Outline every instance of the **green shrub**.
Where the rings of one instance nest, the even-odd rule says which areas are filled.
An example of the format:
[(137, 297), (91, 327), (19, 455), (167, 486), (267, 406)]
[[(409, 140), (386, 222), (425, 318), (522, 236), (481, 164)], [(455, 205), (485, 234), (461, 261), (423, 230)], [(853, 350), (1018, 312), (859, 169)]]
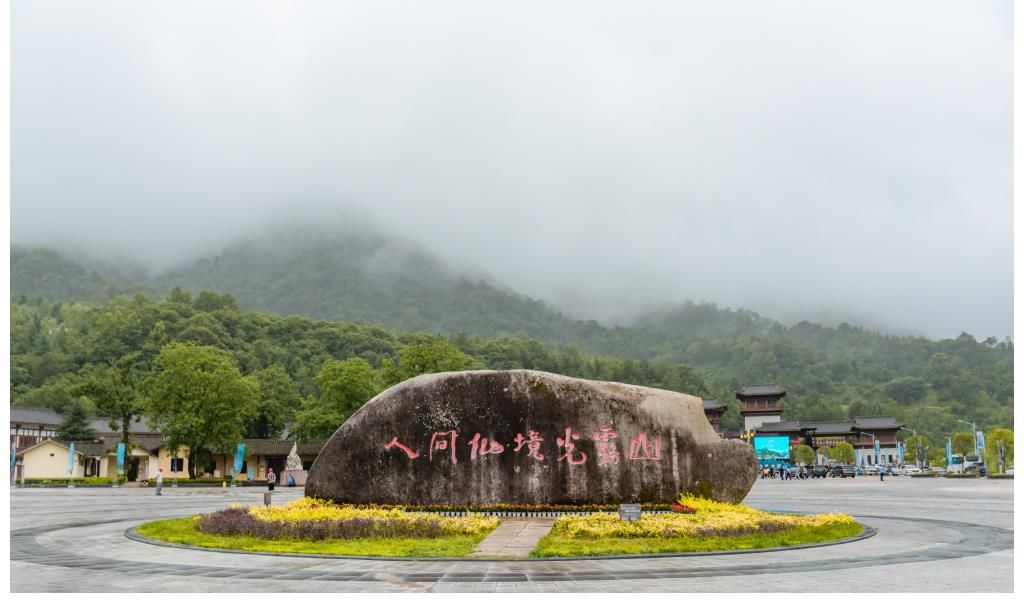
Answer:
[[(23, 480), (26, 485), (66, 485), (72, 480), (69, 476), (64, 478), (27, 478)], [(104, 477), (75, 477), (72, 482), (77, 485), (113, 485), (114, 478)]]

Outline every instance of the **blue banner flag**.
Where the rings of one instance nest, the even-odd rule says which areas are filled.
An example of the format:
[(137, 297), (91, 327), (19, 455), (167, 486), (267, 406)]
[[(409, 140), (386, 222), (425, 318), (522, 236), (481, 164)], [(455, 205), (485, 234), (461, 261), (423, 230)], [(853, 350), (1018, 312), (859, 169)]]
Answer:
[(125, 454), (126, 450), (124, 442), (119, 442), (117, 449), (117, 469), (119, 473), (123, 471), (125, 463)]
[(875, 460), (876, 464), (880, 463), (880, 443), (876, 438), (874, 441)]
[(976, 452), (981, 460), (984, 461), (986, 447), (984, 434), (981, 430), (976, 432), (977, 440), (977, 447)]
[(900, 441), (897, 441), (897, 452), (898, 460), (899, 464), (903, 464), (904, 456), (904, 443)]
[(951, 438), (947, 438), (946, 453), (947, 465), (952, 464), (952, 447)]
[(234, 473), (241, 473), (244, 461), (245, 451), (246, 445), (243, 443), (239, 443), (236, 449), (236, 452), (234, 460)]
[(68, 474), (73, 474), (74, 464), (75, 443), (71, 441), (69, 449), (69, 456), (67, 470)]

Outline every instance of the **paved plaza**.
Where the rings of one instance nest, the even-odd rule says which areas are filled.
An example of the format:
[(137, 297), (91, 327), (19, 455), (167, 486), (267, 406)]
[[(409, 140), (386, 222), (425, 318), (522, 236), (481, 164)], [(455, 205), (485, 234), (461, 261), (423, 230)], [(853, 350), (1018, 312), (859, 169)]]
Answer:
[[(1010, 592), (1013, 588), (1013, 481), (890, 478), (884, 481), (862, 478), (796, 481), (758, 480), (745, 503), (768, 510), (804, 512), (846, 511), (878, 531), (874, 537), (841, 545), (760, 553), (591, 560), (412, 561), (367, 559), (328, 559), (282, 555), (234, 554), (151, 545), (126, 538), (125, 530), (141, 522), (216, 510), (232, 503), (261, 504), (264, 490), (255, 488), (165, 489), (162, 498), (142, 489), (11, 489), (11, 591), (20, 592), (112, 591), (117, 592), (397, 591), (710, 592)], [(301, 496), (300, 490), (283, 488), (275, 492), (275, 504)]]

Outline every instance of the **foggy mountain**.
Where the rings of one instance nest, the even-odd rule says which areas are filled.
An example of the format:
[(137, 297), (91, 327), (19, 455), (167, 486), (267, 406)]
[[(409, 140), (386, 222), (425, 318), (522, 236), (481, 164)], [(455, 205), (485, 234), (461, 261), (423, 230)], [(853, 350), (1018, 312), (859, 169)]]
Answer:
[[(496, 8), (458, 1), (413, 5), (391, 2), (81, 2), (55, 0), (12, 4), (12, 239), (15, 245), (74, 246), (88, 255), (174, 273), (243, 236), (283, 223), (368, 217), (385, 233), (420, 244), (445, 262), (484, 271), (513, 289), (580, 319), (626, 324), (651, 305), (712, 302), (793, 325), (804, 319), (953, 338), (963, 329), (980, 338), (1009, 336), (1012, 329), (1012, 12), (1008, 3), (941, 0), (787, 3), (736, 0), (646, 3), (642, 9), (619, 2), (515, 2)], [(445, 312), (410, 312), (409, 320), (427, 321)]]
[(649, 312), (621, 327), (576, 318), (547, 303), (516, 292), (481, 272), (454, 268), (416, 243), (362, 227), (352, 232), (292, 227), (234, 242), (219, 253), (158, 274), (143, 274), (138, 267), (127, 270), (94, 260), (83, 263), (49, 249), (20, 247), (12, 250), (12, 296), (42, 297), (49, 300), (101, 302), (115, 295), (141, 292), (164, 297), (176, 286), (196, 292), (206, 289), (232, 294), (241, 307), (281, 315), (299, 314), (325, 320), (376, 324), (407, 331), (490, 336), (520, 335), (556, 345), (575, 344), (614, 355), (623, 353), (620, 336), (648, 337), (649, 348), (636, 357), (655, 356), (660, 337), (726, 337), (763, 333), (779, 324), (750, 311), (721, 309), (709, 304), (676, 305)]

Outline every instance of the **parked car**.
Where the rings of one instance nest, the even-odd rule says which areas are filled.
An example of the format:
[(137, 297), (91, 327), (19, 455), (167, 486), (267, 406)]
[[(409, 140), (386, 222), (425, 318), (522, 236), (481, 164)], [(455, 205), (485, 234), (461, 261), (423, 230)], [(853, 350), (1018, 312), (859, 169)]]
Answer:
[(860, 474), (867, 475), (878, 475), (879, 471), (879, 467), (875, 465), (870, 465), (868, 466), (860, 467)]
[(824, 465), (815, 465), (811, 470), (811, 478), (826, 478), (829, 474), (829, 467)]
[(933, 466), (929, 468), (933, 472), (940, 474), (945, 474), (947, 471), (946, 467), (940, 466)]
[(855, 478), (856, 474), (856, 467), (852, 465), (844, 465), (834, 464), (831, 468), (831, 473), (832, 477), (837, 477), (844, 478), (848, 477)]
[(906, 465), (901, 468), (903, 474), (907, 476), (917, 473), (921, 472), (920, 468), (914, 465)]

